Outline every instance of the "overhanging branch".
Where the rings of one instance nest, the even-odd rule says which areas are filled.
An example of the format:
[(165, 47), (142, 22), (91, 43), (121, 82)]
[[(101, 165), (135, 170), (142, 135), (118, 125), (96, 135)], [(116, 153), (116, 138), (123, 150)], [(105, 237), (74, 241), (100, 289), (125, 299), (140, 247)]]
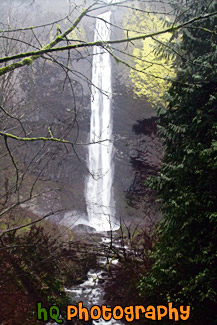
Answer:
[(76, 27), (81, 20), (86, 14), (90, 8), (90, 7), (83, 12), (82, 13), (71, 27), (67, 31), (63, 33), (59, 36), (53, 41), (44, 47), (40, 50), (36, 51), (32, 51), (21, 53), (11, 56), (0, 58), (0, 63), (4, 63), (9, 61), (24, 58), (20, 61), (16, 62), (4, 67), (0, 68), (0, 76), (8, 72), (16, 69), (23, 66), (32, 64), (34, 60), (40, 57), (44, 54), (48, 53), (61, 51), (81, 48), (97, 46), (101, 46), (105, 47), (105, 43), (110, 45), (115, 44), (119, 44), (138, 40), (142, 40), (159, 35), (166, 33), (172, 33), (195, 22), (206, 19), (213, 16), (217, 15), (217, 11), (212, 13), (194, 18), (184, 23), (174, 26), (168, 28), (163, 30), (148, 34), (144, 34), (134, 37), (116, 40), (111, 40), (106, 42), (102, 41), (82, 43), (76, 44), (72, 44), (60, 47), (53, 47), (60, 42), (65, 40), (64, 38)]
[(109, 139), (100, 140), (95, 142), (83, 143), (74, 143), (68, 140), (58, 138), (50, 137), (19, 137), (15, 135), (8, 133), (0, 131), (0, 136), (2, 136), (6, 138), (10, 138), (14, 140), (26, 142), (44, 141), (51, 141), (65, 144), (69, 144), (73, 146), (73, 147), (79, 145), (86, 145), (97, 144), (105, 142), (110, 141)]

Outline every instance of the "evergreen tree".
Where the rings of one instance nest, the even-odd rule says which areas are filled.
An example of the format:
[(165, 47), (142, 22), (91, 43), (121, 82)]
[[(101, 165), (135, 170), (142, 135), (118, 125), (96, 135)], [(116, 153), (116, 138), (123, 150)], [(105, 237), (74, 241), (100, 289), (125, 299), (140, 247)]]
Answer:
[[(195, 23), (191, 28), (186, 28), (183, 32), (180, 48), (185, 55), (177, 60), (179, 68), (177, 76), (167, 94), (169, 102), (168, 110), (159, 110), (159, 133), (165, 149), (165, 154), (161, 170), (157, 178), (153, 181), (153, 185), (158, 191), (164, 217), (158, 229), (159, 240), (154, 247), (153, 258), (153, 266), (150, 272), (142, 278), (139, 285), (141, 293), (149, 303), (160, 304), (171, 302), (191, 306), (191, 318), (186, 322), (192, 324), (217, 324), (216, 312), (217, 298), (216, 292), (217, 286), (217, 252), (216, 248), (217, 230), (217, 213), (216, 208), (217, 188), (216, 184), (217, 178), (217, 116), (216, 112), (217, 96), (217, 39), (216, 30), (217, 16), (215, 15), (199, 23)], [(215, 12), (217, 8), (217, 2), (204, 1), (195, 3), (194, 9), (201, 12)], [(168, 319), (164, 322), (168, 324)]]

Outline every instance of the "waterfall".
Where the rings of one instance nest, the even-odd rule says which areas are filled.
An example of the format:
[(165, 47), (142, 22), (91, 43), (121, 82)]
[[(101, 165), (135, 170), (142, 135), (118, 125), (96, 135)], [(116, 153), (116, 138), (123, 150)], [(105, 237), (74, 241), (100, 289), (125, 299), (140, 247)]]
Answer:
[[(111, 63), (110, 54), (101, 47), (95, 46), (93, 50), (92, 75), (92, 87), (91, 110), (90, 133), (90, 142), (101, 142), (92, 144), (88, 146), (88, 169), (92, 175), (88, 175), (86, 185), (86, 198), (87, 210), (89, 221), (89, 225), (93, 227), (98, 231), (106, 231), (118, 229), (119, 227), (115, 218), (115, 205), (112, 186), (113, 180), (113, 155), (112, 132), (112, 122), (111, 99), (112, 94), (111, 75)], [(94, 41), (102, 40), (106, 41), (110, 39), (110, 25), (104, 21), (110, 22), (111, 12), (106, 12), (98, 17), (95, 29)]]

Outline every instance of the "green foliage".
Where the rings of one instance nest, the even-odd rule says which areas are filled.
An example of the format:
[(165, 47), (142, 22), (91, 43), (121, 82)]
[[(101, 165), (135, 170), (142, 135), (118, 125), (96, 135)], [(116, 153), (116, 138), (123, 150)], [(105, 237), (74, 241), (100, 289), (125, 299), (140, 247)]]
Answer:
[[(178, 305), (182, 304), (191, 306), (191, 315), (190, 324), (213, 324), (217, 323), (216, 311), (217, 295), (216, 285), (217, 281), (217, 253), (216, 246), (217, 230), (216, 209), (217, 189), (216, 185), (217, 165), (217, 149), (216, 145), (217, 133), (217, 121), (216, 116), (217, 94), (216, 71), (217, 53), (216, 49), (217, 35), (206, 30), (214, 30), (217, 22), (216, 16), (199, 23), (195, 23), (193, 28), (184, 29), (181, 45), (182, 52), (185, 53), (185, 59), (179, 59), (179, 72), (167, 94), (169, 106), (167, 111), (159, 110), (159, 132), (161, 140), (165, 148), (165, 154), (161, 170), (157, 178), (152, 181), (152, 186), (158, 191), (164, 217), (157, 231), (160, 239), (155, 246), (153, 254), (154, 264), (151, 272), (142, 278), (139, 285), (141, 294), (153, 304), (162, 304), (171, 301)], [(210, 11), (216, 11), (217, 5), (216, 0), (213, 5), (208, 7)]]
[[(163, 100), (163, 95), (165, 91), (170, 85), (170, 79), (175, 77), (175, 70), (173, 65), (175, 57), (174, 52), (170, 52), (163, 44), (167, 44), (171, 39), (171, 33), (165, 33), (154, 37), (141, 40), (140, 47), (134, 47), (132, 54), (134, 58), (134, 69), (131, 69), (130, 76), (132, 82), (135, 88), (134, 89), (135, 94), (140, 97), (145, 96), (149, 102), (150, 102), (154, 105), (161, 103)], [(131, 14), (125, 17), (125, 28), (130, 30), (127, 34), (128, 37), (135, 37), (140, 31), (144, 34), (163, 30), (169, 22), (169, 18), (167, 17), (162, 18), (155, 14), (144, 14), (141, 12), (135, 12), (133, 18)], [(159, 48), (162, 47), (161, 54), (159, 56)], [(175, 44), (175, 42), (171, 40), (170, 45)]]

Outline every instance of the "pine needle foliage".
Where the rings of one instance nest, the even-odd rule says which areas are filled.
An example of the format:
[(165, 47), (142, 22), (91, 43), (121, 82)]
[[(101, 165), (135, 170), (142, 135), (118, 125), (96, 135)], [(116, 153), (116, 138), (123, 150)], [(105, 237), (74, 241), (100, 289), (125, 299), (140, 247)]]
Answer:
[[(158, 195), (164, 217), (157, 230), (160, 239), (155, 245), (152, 256), (154, 262), (151, 272), (144, 275), (139, 284), (140, 292), (145, 300), (156, 305), (171, 302), (178, 305), (191, 305), (191, 319), (182, 323), (189, 324), (217, 324), (216, 308), (217, 302), (217, 251), (216, 247), (217, 229), (217, 185), (217, 115), (216, 111), (217, 103), (217, 36), (216, 31), (217, 17), (214, 16), (183, 30), (180, 45), (182, 51), (185, 55), (185, 59), (177, 58), (178, 70), (177, 76), (166, 95), (169, 103), (166, 111), (159, 108), (159, 134), (165, 150), (165, 154), (161, 170), (157, 178), (152, 180), (152, 186), (158, 190)], [(187, 1), (194, 9), (191, 15), (217, 11), (217, 1)], [(190, 12), (179, 17), (182, 21), (189, 18)], [(169, 324), (168, 318), (164, 324)]]

